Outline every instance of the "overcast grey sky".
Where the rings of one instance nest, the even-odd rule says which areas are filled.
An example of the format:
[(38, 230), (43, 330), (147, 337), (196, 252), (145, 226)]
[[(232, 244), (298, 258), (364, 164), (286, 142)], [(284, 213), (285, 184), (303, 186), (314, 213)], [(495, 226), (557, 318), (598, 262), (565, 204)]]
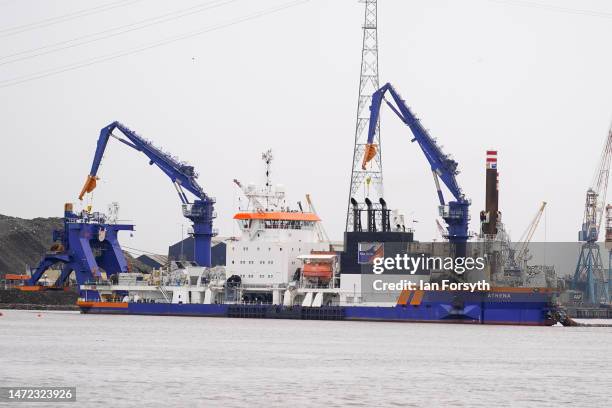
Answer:
[[(364, 5), (354, 0), (312, 0), (279, 12), (155, 48), (11, 86), (7, 81), (136, 49), (149, 44), (237, 20), (256, 12), (292, 2), (288, 0), (235, 1), (181, 18), (57, 52), (8, 63), (27, 54), (6, 58), (12, 54), (77, 38), (189, 8), (209, 1), (125, 0), (125, 5), (19, 33), (9, 29), (117, 1), (39, 0), (0, 0), (0, 103), (2, 118), (0, 169), (1, 213), (20, 217), (61, 216), (64, 201), (75, 201), (91, 164), (99, 129), (117, 119), (197, 168), (201, 184), (210, 195), (217, 197), (218, 227), (222, 236), (238, 232), (232, 220), (239, 194), (231, 180), (262, 182), (261, 152), (271, 147), (274, 152), (273, 181), (284, 184), (292, 201), (302, 200), (310, 192), (332, 238), (342, 239), (351, 166)], [(546, 222), (548, 240), (575, 241), (582, 216), (583, 200), (612, 118), (612, 3), (602, 0), (379, 0), (380, 82), (392, 82), (434, 136), (460, 162), (459, 182), (473, 202), (471, 228), (477, 231), (478, 213), (484, 205), (484, 150), (499, 149), (502, 218), (517, 240), (543, 200), (549, 201)], [(111, 200), (120, 202), (120, 217), (136, 223), (134, 238), (124, 234), (124, 245), (165, 253), (168, 243), (180, 239), (183, 220), (177, 196), (168, 179), (139, 153), (111, 141), (99, 175), (103, 177), (94, 194), (94, 208), (104, 211)], [(436, 239), (436, 196), (427, 163), (405, 127), (387, 110), (381, 117), (385, 191), (390, 206), (400, 208), (416, 220), (418, 240)], [(545, 238), (541, 227), (534, 240)]]

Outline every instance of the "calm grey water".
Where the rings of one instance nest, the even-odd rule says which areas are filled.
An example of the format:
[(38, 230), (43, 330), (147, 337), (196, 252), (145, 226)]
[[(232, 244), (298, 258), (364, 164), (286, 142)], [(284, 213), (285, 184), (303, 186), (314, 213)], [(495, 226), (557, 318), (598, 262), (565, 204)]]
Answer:
[[(178, 406), (185, 407), (251, 407), (268, 406), (291, 407), (314, 406), (338, 407), (348, 405), (361, 407), (394, 406), (436, 407), (463, 406), (479, 407), (538, 406), (612, 407), (612, 328), (516, 327), (397, 323), (343, 322), (128, 316), (83, 315), (71, 312), (42, 312), (2, 310), (0, 321), (0, 377), (4, 386), (77, 386), (78, 407)], [(26, 403), (13, 403), (18, 407), (25, 407)]]

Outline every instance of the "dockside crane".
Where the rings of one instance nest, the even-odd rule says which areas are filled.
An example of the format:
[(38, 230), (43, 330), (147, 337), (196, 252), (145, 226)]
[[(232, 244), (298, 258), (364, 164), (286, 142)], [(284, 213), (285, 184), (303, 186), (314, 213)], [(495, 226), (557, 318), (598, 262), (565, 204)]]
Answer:
[[(316, 222), (316, 229), (318, 237), (321, 242), (326, 242), (330, 244), (331, 244), (331, 242), (327, 233), (323, 225), (322, 226), (322, 222), (318, 222), (317, 224)], [(309, 207), (309, 211), (318, 216), (318, 214), (315, 207), (311, 197), (310, 194), (306, 194), (306, 201)]]
[(608, 252), (608, 270), (607, 279), (608, 279), (606, 288), (607, 288), (608, 303), (610, 303), (612, 295), (612, 205), (608, 204), (606, 207), (606, 226), (605, 245)]
[[(447, 235), (449, 242), (455, 246), (456, 256), (465, 256), (465, 246), (469, 236), (468, 232), (469, 210), (470, 201), (465, 197), (456, 179), (458, 163), (443, 152), (434, 139), (422, 125), (417, 117), (406, 104), (391, 84), (387, 83), (372, 95), (372, 103), (370, 109), (370, 115), (367, 144), (364, 153), (362, 168), (365, 169), (368, 162), (374, 158), (378, 147), (373, 143), (377, 128), (381, 105), (383, 100), (391, 109), (410, 129), (414, 137), (412, 141), (416, 141), (420, 147), (431, 167), (439, 201), (439, 209), (440, 215), (447, 225)], [(440, 178), (454, 197), (453, 201), (446, 201), (442, 192), (440, 184)], [(388, 92), (395, 104), (385, 98)]]
[(597, 303), (603, 299), (609, 302), (610, 296), (607, 285), (604, 285), (604, 269), (598, 243), (599, 233), (604, 213), (610, 169), (610, 163), (612, 156), (612, 126), (608, 133), (604, 147), (590, 187), (586, 193), (585, 207), (582, 224), (579, 234), (579, 241), (583, 242), (579, 256), (573, 280), (574, 288), (585, 292), (586, 300), (591, 303)]
[[(111, 137), (136, 150), (141, 152), (148, 157), (150, 165), (155, 165), (169, 177), (175, 188), (181, 201), (183, 215), (193, 222), (194, 254), (194, 259), (199, 266), (211, 266), (211, 238), (216, 234), (213, 228), (213, 221), (215, 217), (214, 208), (215, 199), (207, 195), (197, 181), (198, 175), (193, 166), (179, 161), (167, 153), (156, 147), (149, 141), (140, 136), (126, 126), (116, 121), (101, 129), (91, 169), (79, 196), (80, 201), (88, 193), (92, 192), (96, 187), (98, 178), (97, 174), (108, 142)], [(197, 197), (192, 201), (189, 200), (186, 191)], [(124, 137), (113, 134), (115, 130), (120, 131)]]
[[(118, 234), (122, 231), (133, 231), (133, 225), (113, 222), (109, 223), (103, 214), (92, 212), (83, 211), (79, 213), (73, 211), (73, 203), (66, 203), (64, 207), (63, 228), (53, 231), (53, 239), (54, 243), (38, 263), (37, 267), (31, 270), (31, 276), (21, 290), (30, 291), (48, 289), (62, 289), (68, 282), (70, 275), (74, 273), (81, 295), (87, 297), (88, 290), (81, 289), (81, 285), (92, 284), (110, 279), (116, 274), (128, 272), (129, 266), (118, 241)], [(55, 266), (62, 271), (55, 282), (49, 285), (44, 285), (40, 282), (46, 271)], [(99, 299), (99, 294), (95, 291), (89, 294), (89, 298)]]
[(537, 228), (539, 224), (547, 204), (547, 203), (543, 201), (536, 214), (519, 240), (515, 248), (515, 259), (516, 263), (519, 267), (523, 267), (525, 262), (527, 261), (528, 249), (530, 243)]

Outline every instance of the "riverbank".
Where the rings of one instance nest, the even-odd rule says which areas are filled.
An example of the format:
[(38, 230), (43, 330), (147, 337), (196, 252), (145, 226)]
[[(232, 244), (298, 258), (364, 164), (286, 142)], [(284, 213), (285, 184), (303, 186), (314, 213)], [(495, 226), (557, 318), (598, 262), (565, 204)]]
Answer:
[(0, 309), (31, 310), (61, 310), (63, 311), (70, 310), (79, 311), (76, 303), (79, 294), (74, 290), (56, 291), (24, 292), (17, 289), (0, 289)]

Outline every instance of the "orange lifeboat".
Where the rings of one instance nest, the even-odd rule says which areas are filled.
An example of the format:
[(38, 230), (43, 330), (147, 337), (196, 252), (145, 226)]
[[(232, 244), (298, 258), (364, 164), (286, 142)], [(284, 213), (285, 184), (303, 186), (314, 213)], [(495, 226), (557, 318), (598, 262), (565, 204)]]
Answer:
[(318, 278), (324, 280), (330, 280), (333, 274), (332, 267), (331, 263), (308, 263), (303, 266), (303, 276), (309, 278)]

